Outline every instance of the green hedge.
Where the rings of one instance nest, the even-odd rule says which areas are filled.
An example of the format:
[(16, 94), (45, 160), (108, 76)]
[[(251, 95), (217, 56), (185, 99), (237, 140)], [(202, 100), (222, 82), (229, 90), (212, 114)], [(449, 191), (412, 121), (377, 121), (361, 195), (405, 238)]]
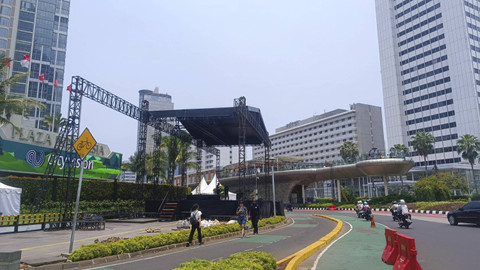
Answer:
[[(120, 240), (116, 242), (104, 243), (98, 243), (83, 245), (78, 249), (72, 252), (69, 259), (75, 262), (76, 261), (85, 260), (119, 254), (128, 253), (144, 250), (157, 247), (179, 243), (187, 242), (190, 231), (188, 230), (166, 233), (162, 233), (152, 236), (137, 236), (133, 238)], [(234, 232), (242, 230), (238, 224), (225, 224), (227, 225), (222, 225), (204, 228), (202, 230), (202, 237), (207, 237)], [(279, 223), (285, 220), (285, 216), (278, 216), (260, 220), (257, 226), (262, 227), (269, 224)], [(195, 232), (194, 240), (197, 237)]]
[[(102, 201), (114, 199), (114, 181), (100, 180), (83, 180), (82, 185), (81, 201)], [(17, 177), (12, 176), (0, 178), (0, 182), (10, 186), (22, 188), (21, 204), (29, 205), (35, 203), (35, 199), (41, 186), (42, 178), (37, 178)], [(148, 183), (142, 185), (133, 183), (117, 182), (117, 200), (138, 200), (138, 194), (143, 194), (142, 200), (153, 198), (154, 185)], [(169, 185), (158, 185), (158, 192), (159, 198), (163, 198), (169, 190), (174, 198), (183, 198), (191, 192), (190, 188), (186, 187), (173, 186)], [(59, 179), (57, 182), (57, 201), (62, 200), (62, 195), (65, 194), (66, 186), (66, 181)], [(47, 190), (44, 199), (49, 202), (52, 198), (52, 193), (54, 180), (47, 180), (46, 186)], [(76, 179), (73, 186), (70, 190), (70, 198), (75, 198), (78, 185), (78, 179)]]
[[(79, 211), (89, 213), (97, 213), (105, 211), (114, 211), (112, 210), (121, 211), (144, 211), (144, 204), (133, 200), (123, 200), (111, 201), (106, 200), (102, 201), (79, 201)], [(40, 209), (40, 213), (54, 213), (60, 209), (62, 202), (56, 202), (48, 201), (43, 204), (42, 209)], [(31, 206), (23, 204), (21, 206), (21, 214), (31, 214)]]
[(186, 262), (179, 265), (181, 266), (173, 270), (222, 270), (247, 269), (270, 270), (274, 270), (278, 269), (276, 260), (272, 254), (263, 252), (253, 251), (249, 251), (231, 255), (226, 259), (215, 262), (204, 260), (196, 259), (190, 262)]

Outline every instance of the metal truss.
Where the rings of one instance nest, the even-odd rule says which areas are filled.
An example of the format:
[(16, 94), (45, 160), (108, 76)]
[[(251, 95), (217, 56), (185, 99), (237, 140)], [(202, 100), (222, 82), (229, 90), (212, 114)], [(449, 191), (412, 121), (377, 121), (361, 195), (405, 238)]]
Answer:
[(238, 126), (239, 132), (238, 142), (239, 152), (239, 177), (238, 181), (239, 193), (239, 199), (242, 200), (245, 198), (245, 193), (246, 171), (246, 121), (248, 113), (246, 103), (246, 97), (241, 97), (234, 100), (235, 111), (239, 120), (239, 128)]
[[(47, 188), (47, 180), (53, 177), (58, 157), (62, 155), (70, 161), (70, 166), (66, 166), (63, 172), (64, 181), (62, 182), (65, 186), (60, 190), (64, 190), (63, 204), (60, 209), (67, 220), (73, 208), (73, 197), (75, 181), (75, 165), (73, 161), (78, 158), (73, 146), (79, 135), (81, 108), (82, 97), (88, 98), (123, 114), (139, 121), (140, 132), (137, 144), (137, 152), (142, 160), (143, 168), (137, 176), (137, 182), (143, 183), (145, 172), (144, 162), (145, 156), (147, 130), (147, 126), (151, 126), (158, 130), (173, 136), (179, 136), (182, 132), (180, 125), (170, 125), (171, 119), (153, 118), (148, 111), (148, 102), (144, 102), (141, 108), (115, 95), (79, 76), (73, 76), (72, 79), (69, 103), (67, 125), (60, 130), (59, 134), (45, 171), (41, 185), (32, 210), (33, 212), (37, 212), (41, 209)], [(218, 149), (211, 147), (203, 149), (209, 152), (215, 154), (219, 153)], [(190, 143), (197, 146), (197, 143), (190, 138)]]

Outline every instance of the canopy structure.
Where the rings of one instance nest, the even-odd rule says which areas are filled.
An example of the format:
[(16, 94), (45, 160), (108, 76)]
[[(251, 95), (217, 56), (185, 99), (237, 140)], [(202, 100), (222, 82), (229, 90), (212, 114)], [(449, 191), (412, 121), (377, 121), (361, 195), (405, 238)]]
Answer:
[(21, 188), (12, 187), (4, 184), (0, 182), (0, 215), (19, 215), (20, 213), (20, 202), (22, 190)]
[(206, 194), (204, 193), (208, 186), (208, 185), (204, 177), (203, 176), (200, 182), (197, 186), (192, 192), (193, 195)]

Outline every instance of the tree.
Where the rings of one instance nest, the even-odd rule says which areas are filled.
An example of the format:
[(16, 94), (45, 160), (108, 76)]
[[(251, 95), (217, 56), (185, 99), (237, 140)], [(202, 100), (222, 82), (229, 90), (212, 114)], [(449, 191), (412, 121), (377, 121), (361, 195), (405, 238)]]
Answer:
[(457, 173), (452, 174), (448, 173), (440, 173), (436, 176), (442, 182), (451, 190), (453, 190), (454, 194), (455, 195), (456, 195), (456, 191), (460, 191), (464, 193), (468, 192), (469, 189), (467, 183), (466, 178), (461, 175)]
[(196, 169), (198, 166), (196, 162), (192, 162), (192, 160), (194, 160), (196, 156), (196, 152), (192, 151), (190, 151), (190, 148), (191, 144), (186, 139), (188, 138), (192, 139), (189, 133), (187, 137), (185, 133), (183, 139), (180, 140), (180, 149), (179, 154), (177, 158), (177, 164), (181, 171), (181, 186), (186, 186), (186, 173), (188, 169)]
[(0, 71), (1, 75), (0, 88), (0, 125), (5, 124), (10, 125), (19, 132), (21, 132), (20, 128), (19, 128), (10, 121), (12, 115), (15, 114), (27, 116), (30, 109), (34, 109), (36, 107), (43, 109), (47, 107), (42, 103), (33, 99), (16, 96), (10, 94), (9, 91), (10, 87), (13, 86), (24, 77), (28, 74), (26, 73), (18, 73), (11, 76), (7, 78), (7, 65), (11, 62), (11, 58), (6, 58), (5, 55), (0, 55)]
[(478, 151), (480, 151), (480, 140), (475, 137), (475, 136), (468, 134), (464, 134), (466, 135), (461, 136), (459, 140), (457, 140), (457, 153), (461, 155), (463, 159), (467, 159), (469, 162), (471, 166), (472, 173), (475, 191), (475, 193), (479, 193), (478, 192), (477, 186), (475, 178), (475, 174), (473, 166), (475, 164), (475, 160), (478, 156)]
[[(142, 159), (139, 153), (135, 151), (134, 155), (131, 156), (130, 155), (128, 163), (131, 165), (127, 169), (134, 172), (138, 175), (142, 175), (145, 173), (141, 171), (145, 170), (144, 165), (142, 162)], [(137, 178), (138, 180), (138, 177)]]
[(450, 191), (446, 184), (438, 178), (438, 175), (433, 175), (421, 179), (414, 185), (414, 189), (417, 201), (441, 201), (450, 199)]
[(169, 184), (173, 185), (174, 177), (174, 173), (177, 167), (177, 161), (180, 151), (180, 139), (176, 137), (172, 136), (168, 136), (170, 137), (162, 137), (162, 141), (161, 146), (166, 152), (167, 161), (168, 175), (167, 173), (168, 184)]
[(390, 155), (393, 157), (404, 157), (409, 155), (409, 152), (408, 147), (402, 144), (395, 144), (394, 146), (390, 148)]
[(346, 163), (351, 163), (355, 162), (359, 154), (359, 152), (357, 144), (351, 141), (347, 141), (341, 146), (340, 150), (340, 154)]
[(429, 133), (422, 131), (421, 131), (412, 137), (412, 141), (411, 142), (414, 150), (420, 155), (424, 157), (425, 171), (425, 177), (427, 174), (427, 160), (428, 154), (430, 154), (433, 150), (434, 136)]
[(67, 124), (67, 119), (62, 117), (62, 113), (58, 113), (54, 115), (56, 116), (49, 115), (45, 115), (44, 122), (44, 124), (48, 127), (52, 128), (53, 133), (54, 132), (58, 132), (60, 128), (61, 128)]

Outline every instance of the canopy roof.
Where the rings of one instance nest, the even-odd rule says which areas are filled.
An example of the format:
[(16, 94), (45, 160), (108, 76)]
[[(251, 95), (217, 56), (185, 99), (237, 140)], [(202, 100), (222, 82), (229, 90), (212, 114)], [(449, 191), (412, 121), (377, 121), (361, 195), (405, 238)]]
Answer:
[[(224, 108), (190, 109), (174, 110), (150, 111), (150, 115), (154, 118), (176, 118), (194, 138), (203, 140), (207, 146), (230, 146), (239, 145), (240, 123), (240, 118), (237, 113), (237, 107), (226, 107)], [(260, 110), (254, 107), (246, 106), (247, 110), (247, 119), (245, 122), (246, 145), (251, 145), (270, 144), (270, 142)]]

